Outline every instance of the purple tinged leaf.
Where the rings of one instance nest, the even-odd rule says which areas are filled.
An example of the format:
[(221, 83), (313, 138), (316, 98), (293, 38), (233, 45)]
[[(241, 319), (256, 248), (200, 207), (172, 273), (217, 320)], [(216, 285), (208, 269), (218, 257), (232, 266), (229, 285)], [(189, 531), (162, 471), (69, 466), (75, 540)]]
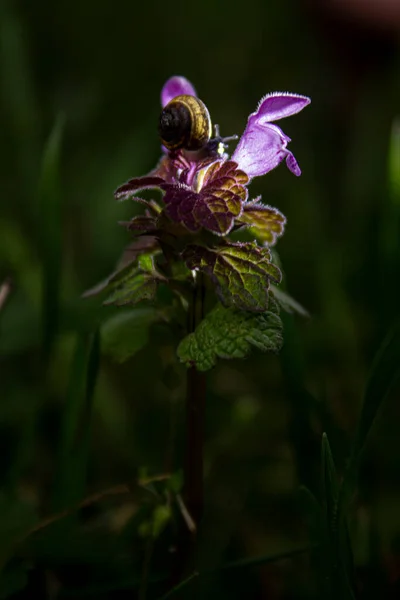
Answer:
[(202, 201), (198, 203), (194, 212), (196, 220), (206, 229), (218, 235), (226, 235), (232, 228), (234, 224), (234, 219), (240, 215), (242, 211), (242, 203), (240, 197), (229, 190), (222, 190), (217, 188), (202, 192), (201, 197)]
[(278, 284), (281, 279), (281, 271), (270, 262), (271, 255), (267, 247), (260, 248), (254, 243), (226, 243), (213, 249), (196, 245), (190, 245), (184, 250), (183, 257), (189, 269), (198, 269), (206, 274), (211, 280), (215, 286), (217, 294), (222, 304), (227, 307), (234, 306), (242, 310), (261, 312), (268, 309), (268, 293), (270, 280)]
[(162, 107), (166, 106), (171, 100), (177, 96), (182, 95), (188, 95), (197, 96), (196, 90), (193, 86), (185, 77), (181, 76), (173, 76), (167, 80), (162, 89), (161, 96), (161, 103)]
[(166, 148), (163, 147), (163, 150), (166, 154), (163, 155), (156, 166), (147, 176), (154, 177), (160, 177), (166, 182), (174, 183), (177, 177), (178, 167), (175, 160), (171, 159)]
[[(125, 249), (117, 266), (118, 270), (117, 273), (127, 266), (131, 264), (141, 256), (144, 255), (154, 256), (155, 254), (160, 252), (160, 248), (158, 240), (152, 235), (142, 235), (131, 242)], [(113, 274), (115, 277), (116, 273)]]
[(239, 223), (244, 223), (250, 226), (251, 230), (258, 240), (271, 246), (275, 244), (277, 240), (283, 233), (286, 222), (285, 216), (277, 209), (261, 203), (258, 198), (253, 201), (244, 204), (242, 215), (238, 219)]
[(278, 126), (272, 124), (271, 122), (297, 113), (310, 103), (310, 99), (304, 96), (286, 93), (275, 93), (266, 96), (262, 99), (256, 111), (250, 115), (244, 132), (232, 156), (232, 160), (237, 162), (240, 169), (246, 172), (250, 178), (263, 175), (273, 169), (285, 158), (288, 168), (297, 176), (301, 175), (301, 171), (292, 153), (287, 149), (287, 145), (290, 140)]
[(203, 228), (219, 235), (225, 235), (232, 229), (235, 219), (242, 213), (242, 205), (247, 197), (247, 190), (245, 186), (248, 180), (247, 175), (238, 169), (236, 163), (229, 161), (225, 162), (219, 161), (212, 164), (207, 170), (203, 178), (202, 186), (199, 192), (193, 191), (189, 186), (170, 184), (164, 184), (163, 188), (166, 192), (164, 199), (167, 214), (173, 221), (182, 223), (186, 228), (193, 232)]
[(198, 231), (201, 227), (194, 215), (197, 203), (201, 201), (200, 194), (196, 193), (186, 186), (180, 185), (182, 186), (168, 184), (165, 188), (166, 192), (164, 199), (166, 205), (165, 212), (172, 221), (183, 224), (189, 231), (194, 232)]
[(124, 222), (123, 225), (125, 225), (129, 231), (140, 232), (146, 232), (151, 233), (157, 231), (157, 220), (153, 217), (145, 215), (139, 215), (134, 217), (128, 222)]
[(143, 177), (133, 178), (127, 182), (116, 189), (114, 193), (114, 197), (118, 200), (123, 200), (127, 199), (131, 197), (137, 192), (146, 189), (161, 189), (163, 184), (166, 182), (160, 177), (145, 176)]

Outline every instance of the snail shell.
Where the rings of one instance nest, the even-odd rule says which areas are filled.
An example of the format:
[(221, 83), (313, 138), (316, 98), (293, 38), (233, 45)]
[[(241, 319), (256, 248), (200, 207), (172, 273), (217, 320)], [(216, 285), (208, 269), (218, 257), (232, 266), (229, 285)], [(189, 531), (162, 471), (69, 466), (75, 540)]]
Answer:
[(207, 108), (203, 102), (197, 97), (189, 95), (181, 95), (172, 99), (164, 108), (161, 114), (159, 124), (159, 132), (162, 142), (167, 149), (172, 150), (184, 149), (190, 151), (196, 151), (206, 146), (211, 138), (212, 130), (211, 119)]

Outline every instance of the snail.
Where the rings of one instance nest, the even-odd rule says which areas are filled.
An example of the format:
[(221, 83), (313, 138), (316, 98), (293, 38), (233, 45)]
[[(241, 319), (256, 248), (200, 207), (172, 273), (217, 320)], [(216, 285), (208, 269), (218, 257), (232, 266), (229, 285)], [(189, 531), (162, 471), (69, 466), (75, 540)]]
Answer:
[(194, 157), (198, 158), (209, 156), (224, 157), (228, 142), (237, 140), (238, 136), (221, 137), (218, 125), (214, 125), (214, 137), (212, 137), (212, 125), (209, 112), (205, 104), (197, 97), (190, 95), (179, 95), (172, 99), (163, 109), (159, 121), (159, 135), (164, 146), (170, 151), (182, 150)]
[(207, 107), (199, 98), (189, 95), (179, 95), (172, 99), (163, 109), (160, 117), (159, 126), (159, 133), (163, 144), (169, 150), (175, 150), (182, 149), (190, 151), (196, 151), (205, 147), (209, 142), (211, 137), (212, 131), (211, 119)]

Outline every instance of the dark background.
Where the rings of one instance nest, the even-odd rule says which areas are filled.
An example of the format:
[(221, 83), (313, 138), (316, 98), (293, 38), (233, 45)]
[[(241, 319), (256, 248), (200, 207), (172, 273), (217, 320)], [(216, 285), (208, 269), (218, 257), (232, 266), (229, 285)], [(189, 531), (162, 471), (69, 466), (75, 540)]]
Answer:
[[(67, 485), (59, 498), (60, 443), (67, 435), (66, 398), (74, 398), (72, 361), (85, 347), (85, 336), (108, 311), (81, 297), (82, 292), (111, 273), (130, 237), (117, 223), (133, 216), (133, 206), (114, 202), (113, 190), (129, 177), (145, 174), (155, 165), (161, 152), (156, 130), (162, 85), (167, 78), (178, 73), (191, 80), (225, 135), (243, 132), (247, 117), (265, 93), (280, 90), (309, 95), (313, 102), (302, 114), (281, 123), (304, 174), (298, 180), (283, 165), (251, 185), (251, 192), (287, 215), (288, 225), (278, 247), (288, 290), (311, 314), (311, 319), (285, 316), (285, 346), (279, 358), (254, 353), (247, 361), (222, 362), (210, 373), (207, 406), (206, 483), (208, 509), (201, 555), (206, 566), (213, 569), (230, 559), (278, 553), (309, 543), (309, 534), (297, 493), (300, 484), (306, 485), (318, 496), (320, 489), (320, 438), (327, 431), (339, 474), (343, 471), (361, 407), (363, 391), (374, 354), (398, 315), (400, 194), (399, 105), (400, 54), (398, 41), (400, 17), (394, 3), (381, 2), (375, 13), (361, 3), (247, 0), (243, 2), (140, 2), (89, 0), (20, 2), (0, 0), (0, 282), (10, 276), (13, 290), (0, 315), (0, 532), (3, 597), (25, 586), (39, 597), (57, 598), (69, 586), (86, 596), (99, 585), (90, 597), (129, 597), (109, 589), (123, 587), (127, 576), (139, 580), (147, 545), (140, 529), (146, 519), (146, 490), (92, 503), (67, 530), (33, 534), (34, 541), (15, 548), (15, 542), (37, 521), (90, 495), (137, 479), (144, 468), (148, 476), (163, 474), (174, 439), (173, 465), (179, 468), (183, 421), (183, 387), (174, 381), (185, 374), (175, 363), (168, 335), (155, 327), (148, 346), (122, 366), (102, 357), (91, 419), (87, 482), (76, 493)], [(362, 460), (358, 490), (349, 516), (358, 590), (361, 598), (394, 598), (400, 575), (400, 487), (399, 412), (398, 391), (387, 399), (373, 428)], [(315, 569), (306, 555), (213, 578), (203, 598), (317, 598)], [(49, 198), (41, 192), (40, 175), (45, 145), (57, 119), (64, 118), (59, 180)], [(131, 554), (114, 550), (113, 540), (128, 529)], [(43, 327), (47, 336), (47, 358), (42, 357)], [(50, 301), (41, 290), (50, 277)], [(152, 563), (163, 562), (161, 549)]]

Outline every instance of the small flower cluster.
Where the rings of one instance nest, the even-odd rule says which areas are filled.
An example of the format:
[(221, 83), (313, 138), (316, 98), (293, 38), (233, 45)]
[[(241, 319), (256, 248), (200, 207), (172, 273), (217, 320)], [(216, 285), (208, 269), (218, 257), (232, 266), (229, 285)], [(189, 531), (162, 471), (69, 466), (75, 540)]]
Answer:
[[(114, 191), (117, 200), (131, 199), (145, 206), (143, 214), (134, 216), (125, 226), (135, 234), (135, 240), (130, 247), (122, 268), (91, 293), (97, 293), (105, 289), (111, 293), (106, 303), (121, 305), (134, 304), (144, 299), (153, 300), (159, 284), (166, 284), (174, 291), (184, 296), (185, 285), (190, 289), (198, 272), (203, 272), (212, 284), (223, 308), (262, 314), (268, 309), (270, 283), (279, 283), (281, 279), (280, 269), (271, 262), (270, 248), (283, 233), (286, 220), (283, 214), (275, 208), (263, 204), (260, 198), (249, 199), (248, 186), (252, 178), (264, 175), (284, 161), (291, 172), (298, 177), (301, 173), (297, 161), (287, 147), (290, 140), (274, 122), (297, 113), (310, 103), (310, 99), (301, 95), (286, 93), (271, 93), (262, 98), (256, 111), (250, 115), (245, 129), (232, 155), (228, 156), (228, 142), (236, 137), (224, 138), (220, 136), (218, 126), (213, 129), (207, 108), (198, 97), (193, 85), (183, 77), (172, 77), (165, 84), (161, 93), (162, 111), (159, 130), (162, 142), (162, 156), (156, 168), (145, 176), (133, 178)], [(254, 241), (234, 241), (227, 235), (249, 230)], [(145, 190), (161, 191), (161, 200), (148, 200), (136, 195)]]
[[(287, 148), (290, 138), (271, 122), (298, 113), (310, 102), (309, 98), (295, 94), (273, 93), (262, 98), (256, 111), (249, 116), (247, 125), (231, 158), (226, 153), (224, 138), (217, 138), (211, 141), (210, 148), (216, 148), (215, 140), (224, 149), (198, 153), (182, 150), (166, 151), (156, 169), (147, 176), (132, 179), (117, 189), (114, 196), (119, 200), (126, 199), (146, 188), (163, 190), (164, 213), (174, 222), (183, 224), (191, 233), (203, 229), (218, 235), (227, 235), (235, 225), (251, 225), (264, 230), (265, 242), (271, 244), (275, 243), (277, 236), (282, 234), (285, 220), (279, 211), (260, 203), (259, 198), (249, 203), (247, 187), (253, 177), (264, 175), (284, 160), (291, 171), (298, 176), (302, 173), (294, 156)], [(183, 77), (171, 77), (164, 86), (161, 95), (162, 107), (166, 106), (176, 97), (197, 96), (192, 84)], [(141, 218), (132, 220), (130, 229), (142, 229), (146, 224)]]

